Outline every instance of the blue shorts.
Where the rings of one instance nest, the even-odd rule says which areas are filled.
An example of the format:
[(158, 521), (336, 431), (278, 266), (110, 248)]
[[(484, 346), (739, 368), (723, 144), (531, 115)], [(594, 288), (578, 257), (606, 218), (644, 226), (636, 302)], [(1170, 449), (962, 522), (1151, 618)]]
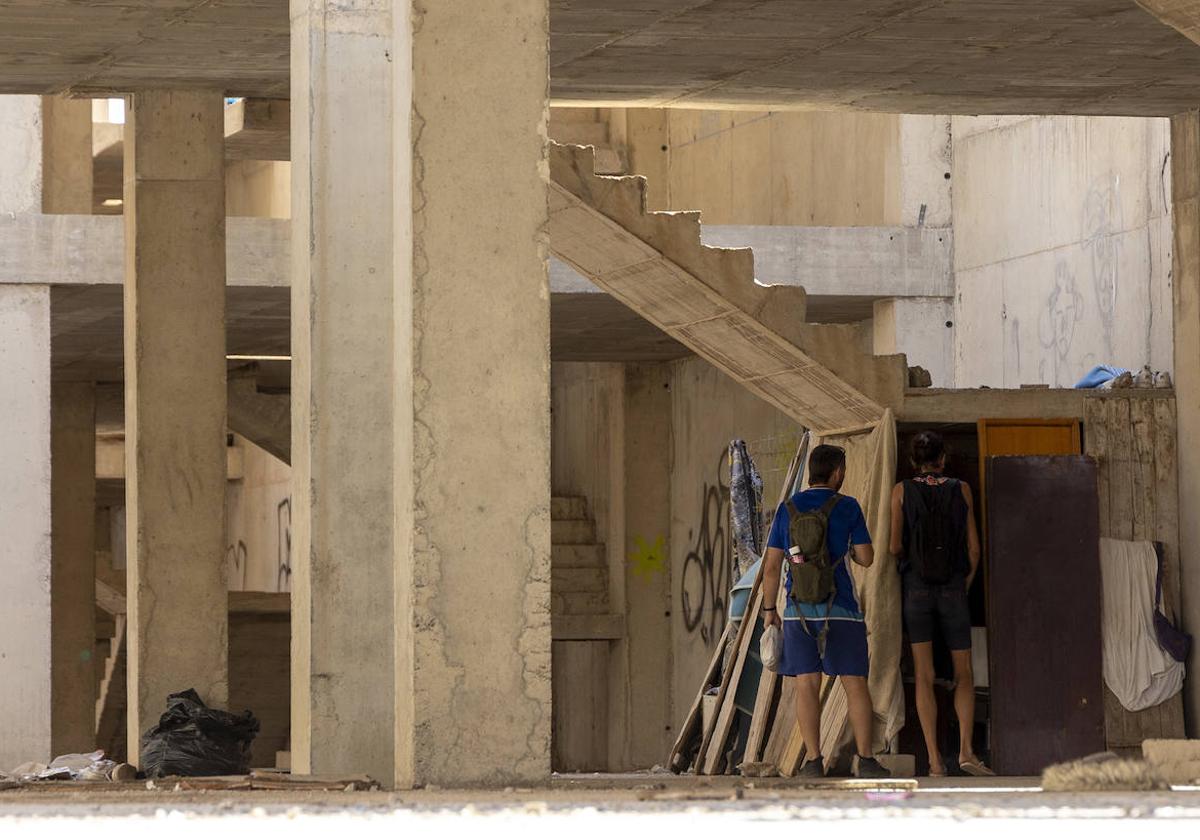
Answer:
[(783, 621), (783, 648), (777, 672), (788, 677), (822, 672), (830, 676), (851, 676), (866, 677), (868, 673), (868, 650), (865, 624), (862, 620), (836, 619), (829, 620), (830, 627), (825, 639), (824, 658), (819, 654), (818, 639), (825, 623), (822, 619), (796, 619)]

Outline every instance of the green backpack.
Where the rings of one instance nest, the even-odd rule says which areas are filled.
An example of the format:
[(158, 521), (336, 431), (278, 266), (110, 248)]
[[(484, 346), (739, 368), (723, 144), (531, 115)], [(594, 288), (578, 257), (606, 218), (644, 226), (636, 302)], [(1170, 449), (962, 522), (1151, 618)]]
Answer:
[(841, 558), (831, 558), (828, 548), (829, 515), (844, 496), (836, 493), (819, 509), (803, 512), (799, 512), (790, 498), (786, 504), (789, 515), (789, 533), (791, 547), (784, 558), (791, 575), (790, 599), (798, 603), (815, 604), (827, 604), (831, 602), (836, 590), (834, 570)]

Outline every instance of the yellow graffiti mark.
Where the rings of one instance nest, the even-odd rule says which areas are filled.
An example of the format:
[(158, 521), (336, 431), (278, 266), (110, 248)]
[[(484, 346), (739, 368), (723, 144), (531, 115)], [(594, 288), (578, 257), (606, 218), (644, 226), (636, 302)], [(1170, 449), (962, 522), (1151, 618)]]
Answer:
[(635, 548), (628, 558), (633, 566), (634, 574), (648, 578), (663, 570), (665, 565), (665, 539), (659, 535), (651, 545), (640, 535), (634, 537)]

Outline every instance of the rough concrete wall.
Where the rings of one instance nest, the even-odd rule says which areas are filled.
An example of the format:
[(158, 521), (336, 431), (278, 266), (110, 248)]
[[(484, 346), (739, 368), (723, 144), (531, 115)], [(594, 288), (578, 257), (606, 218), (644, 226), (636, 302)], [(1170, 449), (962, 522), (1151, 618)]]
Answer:
[(955, 117), (953, 123), (953, 198), (957, 292), (956, 385), (1009, 386), (1040, 382), (1069, 387), (1094, 364), (1111, 363), (1134, 369), (1148, 363), (1157, 369), (1171, 369), (1171, 250), (1169, 134), (1166, 120), (1122, 118), (1048, 117)]
[(0, 465), (0, 579), (0, 609), (5, 629), (0, 635), (0, 768), (8, 769), (28, 760), (49, 761), (51, 748), (51, 582), (50, 303), (48, 287), (41, 286), (0, 286)]
[(230, 591), (290, 592), (292, 575), (291, 556), (291, 467), (244, 438), (236, 435), (235, 442), (242, 453), (242, 479), (227, 483), (225, 560)]
[(921, 366), (930, 372), (933, 388), (954, 388), (954, 364), (955, 336), (953, 299), (948, 297), (897, 298), (875, 301), (873, 323), (874, 341), (873, 352), (877, 355), (904, 353), (908, 366)]
[[(557, 363), (552, 366), (551, 387), (551, 491), (553, 496), (580, 496), (587, 500), (588, 510), (596, 526), (597, 538), (604, 543), (608, 562), (609, 601), (614, 612), (623, 612), (626, 590), (624, 546), (626, 541), (625, 412), (625, 369), (620, 363)], [(608, 756), (610, 769), (626, 769), (629, 671), (625, 638), (609, 644)]]
[(896, 115), (843, 112), (768, 112), (629, 109), (627, 119), (631, 171), (648, 176), (650, 209), (701, 210), (705, 224), (816, 225), (830, 226), (908, 224), (904, 217), (901, 183), (901, 118)]
[(625, 606), (627, 630), (628, 684), (622, 699), (627, 707), (625, 766), (643, 769), (662, 763), (675, 737), (672, 709), (672, 681), (665, 676), (672, 673), (673, 660), (669, 547), (672, 450), (670, 364), (630, 364), (625, 371), (625, 477), (627, 481), (624, 554)]
[(228, 216), (251, 216), (277, 218), (289, 218), (291, 210), (291, 164), (287, 161), (235, 160), (226, 162), (226, 212)]
[(797, 424), (704, 361), (693, 358), (670, 363), (672, 459), (669, 544), (673, 657), (672, 692), (674, 703), (673, 725), (678, 727), (696, 692), (726, 620), (730, 587), (729, 470), (727, 454), (730, 439), (743, 437), (764, 478), (764, 507), (773, 508), (789, 463), (803, 432)]

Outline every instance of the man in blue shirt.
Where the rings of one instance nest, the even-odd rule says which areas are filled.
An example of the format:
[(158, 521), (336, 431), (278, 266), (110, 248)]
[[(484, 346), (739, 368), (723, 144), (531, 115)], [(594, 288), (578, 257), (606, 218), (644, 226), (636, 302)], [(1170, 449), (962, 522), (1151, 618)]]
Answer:
[[(850, 556), (862, 567), (871, 567), (875, 556), (862, 510), (856, 499), (844, 495), (828, 513), (827, 543), (830, 561), (835, 563), (835, 593), (830, 603), (799, 603), (789, 598), (782, 618), (776, 608), (786, 553), (790, 547), (790, 518), (786, 503), (778, 508), (769, 538), (764, 567), (762, 616), (765, 625), (782, 626), (783, 648), (777, 672), (795, 679), (797, 718), (809, 758), (798, 773), (802, 777), (823, 777), (824, 767), (820, 746), (820, 689), (822, 673), (840, 679), (847, 696), (850, 720), (856, 744), (855, 776), (877, 779), (891, 775), (873, 757), (872, 734), (874, 715), (867, 681), (868, 659), (866, 628), (846, 560)], [(822, 444), (812, 451), (808, 463), (809, 489), (793, 496), (791, 500), (798, 514), (821, 509), (839, 491), (845, 479), (846, 461), (844, 449)], [(790, 572), (783, 583), (791, 592)]]

